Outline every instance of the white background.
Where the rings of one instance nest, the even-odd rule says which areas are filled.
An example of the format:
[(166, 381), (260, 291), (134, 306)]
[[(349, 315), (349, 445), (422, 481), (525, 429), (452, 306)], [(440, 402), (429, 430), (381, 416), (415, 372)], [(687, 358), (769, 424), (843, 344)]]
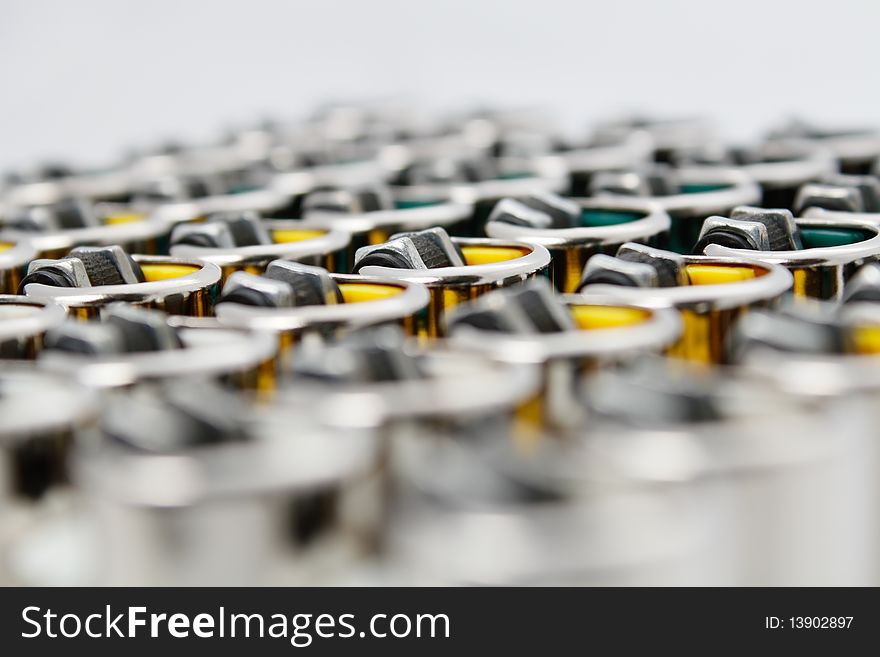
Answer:
[(637, 2), (622, 0), (579, 2), (575, 0), (348, 0), (210, 0), (69, 0), (0, 0), (0, 169), (29, 164), (40, 158), (61, 157), (93, 164), (122, 153), (123, 147), (171, 137), (203, 139), (223, 126), (267, 115), (296, 117), (324, 99), (409, 97), (428, 107), (460, 108), (476, 101), (548, 106), (569, 127), (585, 128), (590, 120), (622, 110), (642, 109), (660, 114), (711, 114), (731, 137), (747, 137), (786, 116), (879, 122), (880, 84), (875, 73), (880, 57), (880, 3), (870, 0), (837, 0), (831, 3), (756, 0)]

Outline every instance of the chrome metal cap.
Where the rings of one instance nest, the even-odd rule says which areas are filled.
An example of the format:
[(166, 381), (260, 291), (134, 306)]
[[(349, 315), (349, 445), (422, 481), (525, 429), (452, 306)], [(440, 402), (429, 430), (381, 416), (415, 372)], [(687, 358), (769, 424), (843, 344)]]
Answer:
[(795, 201), (794, 210), (799, 215), (812, 207), (818, 207), (830, 210), (860, 213), (865, 211), (864, 200), (862, 193), (859, 188), (852, 186), (846, 186), (831, 184), (812, 183), (803, 186), (799, 191)]
[[(669, 231), (671, 221), (667, 212), (658, 204), (644, 200), (610, 196), (599, 199), (586, 198), (573, 200), (579, 207), (577, 220), (574, 227), (540, 227), (523, 222), (519, 224), (491, 217), (486, 226), (486, 232), (489, 237), (500, 239), (510, 239), (539, 244), (549, 248), (570, 246), (613, 245), (629, 241), (648, 240)], [(619, 216), (626, 220), (597, 225), (581, 225), (581, 215), (593, 212), (610, 217)], [(495, 208), (497, 213), (506, 201), (502, 200)]]
[(806, 231), (813, 229), (821, 230), (827, 229), (857, 233), (864, 238), (850, 243), (789, 250), (771, 251), (756, 251), (708, 243), (703, 252), (708, 256), (758, 259), (763, 262), (784, 265), (789, 267), (828, 266), (842, 265), (859, 262), (880, 254), (880, 227), (870, 222), (861, 220), (855, 216), (851, 219), (843, 219), (831, 221), (823, 218), (806, 217), (795, 220), (803, 241)]
[(425, 309), (429, 303), (430, 295), (427, 289), (421, 285), (393, 279), (341, 274), (330, 274), (331, 279), (337, 286), (349, 284), (354, 285), (377, 286), (381, 289), (392, 288), (396, 293), (354, 303), (338, 303), (297, 306), (286, 308), (272, 308), (233, 302), (229, 299), (217, 305), (215, 312), (220, 324), (224, 327), (275, 332), (306, 330), (312, 328), (354, 328), (404, 320)]
[(605, 284), (635, 287), (659, 287), (659, 278), (657, 270), (650, 263), (627, 260), (601, 254), (596, 254), (589, 259), (584, 269), (578, 291), (580, 291), (586, 286), (594, 284)]
[(536, 279), (510, 288), (494, 291), (468, 303), (455, 307), (445, 319), (447, 327), (450, 332), (459, 327), (468, 326), (483, 330), (520, 334), (551, 333), (574, 329), (574, 323), (566, 308), (559, 300), (549, 283), (545, 280)]
[(702, 253), (708, 244), (720, 244), (734, 248), (749, 249), (762, 251), (771, 249), (766, 225), (758, 221), (744, 220), (714, 216), (706, 219), (703, 223), (698, 240), (693, 250), (694, 255)]
[[(358, 267), (358, 272), (363, 275), (405, 280), (428, 285), (463, 285), (496, 284), (518, 280), (522, 281), (547, 267), (551, 260), (551, 255), (545, 247), (538, 244), (516, 241), (474, 238), (451, 238), (453, 244), (463, 251), (469, 247), (482, 247), (520, 250), (524, 254), (517, 257), (479, 264), (412, 269), (391, 264), (370, 264)], [(408, 246), (404, 237), (398, 246), (410, 257), (415, 249)]]
[(784, 209), (769, 209), (747, 206), (738, 206), (731, 211), (730, 218), (738, 220), (760, 222), (766, 227), (768, 236), (770, 250), (785, 250), (798, 249), (802, 247), (795, 220), (791, 212)]

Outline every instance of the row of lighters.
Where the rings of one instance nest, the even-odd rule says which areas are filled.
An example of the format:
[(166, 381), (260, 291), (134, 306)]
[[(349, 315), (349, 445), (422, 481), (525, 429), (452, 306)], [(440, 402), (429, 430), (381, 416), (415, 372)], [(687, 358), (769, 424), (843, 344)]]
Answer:
[(329, 108), (297, 123), (263, 123), (204, 146), (167, 145), (98, 171), (52, 164), (10, 175), (0, 197), (0, 451), (4, 462), (0, 508), (1, 582), (48, 584), (402, 583), (547, 584), (867, 584), (880, 582), (880, 451), (874, 426), (880, 340), (880, 178), (875, 174), (880, 132), (789, 124), (749, 147), (728, 146), (702, 120), (621, 120), (598, 125), (586, 140), (564, 139), (542, 116), (501, 111), (430, 120), (397, 107)]

